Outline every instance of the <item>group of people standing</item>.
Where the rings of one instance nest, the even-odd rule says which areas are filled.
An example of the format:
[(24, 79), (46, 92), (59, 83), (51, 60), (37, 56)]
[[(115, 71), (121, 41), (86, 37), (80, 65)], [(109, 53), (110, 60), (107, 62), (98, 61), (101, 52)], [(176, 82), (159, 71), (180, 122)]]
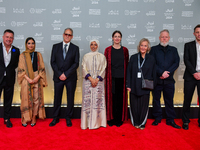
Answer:
[[(137, 128), (144, 129), (147, 121), (149, 105), (150, 92), (152, 89), (153, 99), (153, 114), (155, 121), (151, 124), (155, 126), (161, 122), (162, 116), (162, 111), (160, 101), (162, 91), (165, 104), (165, 109), (167, 117), (166, 124), (178, 129), (182, 128), (174, 122), (176, 115), (174, 110), (173, 101), (175, 86), (175, 81), (173, 77), (174, 73), (178, 67), (180, 59), (178, 53), (177, 48), (169, 45), (170, 36), (169, 31), (165, 29), (160, 32), (159, 38), (160, 42), (158, 45), (151, 47), (149, 40), (145, 38), (141, 39), (137, 47), (138, 53), (131, 56), (129, 61), (129, 54), (128, 49), (121, 44), (122, 37), (122, 33), (117, 30), (112, 33), (112, 45), (105, 49), (104, 55), (99, 52), (100, 45), (99, 41), (95, 39), (90, 41), (90, 52), (84, 55), (82, 61), (82, 73), (83, 79), (81, 121), (81, 129), (96, 129), (96, 128), (116, 125), (117, 127), (121, 126), (128, 116), (128, 97), (127, 90), (130, 94), (130, 116), (132, 124)], [(47, 86), (45, 67), (41, 53), (35, 51), (35, 40), (31, 37), (27, 38), (25, 42), (26, 49), (21, 55), (19, 49), (13, 46), (14, 33), (11, 29), (4, 30), (3, 41), (0, 45), (0, 94), (4, 89), (4, 122), (8, 128), (13, 126), (10, 120), (11, 107), (15, 80), (15, 69), (18, 67), (17, 77), (19, 85), (21, 85), (21, 91), (20, 95), (21, 99), (21, 123), (25, 128), (31, 121), (31, 126), (35, 126), (37, 117), (42, 119), (46, 118), (44, 104), (43, 87)], [(66, 87), (67, 101), (67, 106), (65, 114), (66, 124), (70, 128), (72, 125), (71, 118), (72, 118), (74, 103), (74, 98), (77, 80), (77, 69), (79, 65), (80, 54), (79, 53), (79, 47), (73, 44), (71, 41), (73, 37), (73, 30), (70, 28), (65, 28), (63, 35), (63, 41), (53, 45), (52, 50), (50, 63), (54, 73), (53, 77), (54, 85), (54, 100), (53, 119), (49, 126), (54, 126), (59, 122), (61, 103), (64, 86)], [(197, 84), (198, 94), (200, 97), (200, 54), (200, 24), (194, 28), (194, 35), (197, 40), (185, 44), (184, 51), (184, 62), (186, 66), (184, 77), (184, 86), (183, 123), (183, 129), (189, 129), (189, 122), (190, 106), (195, 87)], [(144, 80), (148, 80), (153, 86), (153, 88), (147, 88), (143, 86)], [(200, 110), (198, 120), (200, 127)]]

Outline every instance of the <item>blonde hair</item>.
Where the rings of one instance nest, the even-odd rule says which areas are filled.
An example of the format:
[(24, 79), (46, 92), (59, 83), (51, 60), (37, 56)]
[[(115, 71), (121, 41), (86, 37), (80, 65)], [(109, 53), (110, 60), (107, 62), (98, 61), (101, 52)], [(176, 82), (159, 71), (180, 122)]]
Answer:
[(137, 47), (138, 52), (140, 52), (140, 47), (141, 43), (146, 41), (148, 43), (148, 47), (147, 52), (148, 54), (150, 52), (151, 46), (149, 40), (146, 38), (142, 38), (139, 43)]

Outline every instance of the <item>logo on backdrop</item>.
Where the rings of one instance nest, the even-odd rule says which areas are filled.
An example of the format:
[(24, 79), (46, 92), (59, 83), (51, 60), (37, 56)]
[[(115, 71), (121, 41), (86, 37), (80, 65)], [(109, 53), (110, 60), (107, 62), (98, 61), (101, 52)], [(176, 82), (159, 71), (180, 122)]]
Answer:
[(138, 14), (139, 12), (140, 14), (140, 11), (134, 10), (125, 10), (124, 13), (125, 15), (129, 15), (133, 16)]
[(54, 20), (52, 24), (51, 24), (53, 28), (53, 30), (61, 30), (61, 27), (64, 25), (61, 23), (61, 19), (57, 20)]
[(100, 28), (100, 23), (89, 23), (89, 28)]
[(146, 16), (155, 16), (156, 11), (155, 13), (155, 11), (150, 11), (146, 13)]
[(4, 7), (0, 7), (0, 13), (6, 13), (6, 8)]
[(120, 0), (108, 0), (108, 2), (120, 2)]
[(43, 22), (35, 22), (33, 25), (33, 27), (43, 27)]
[(108, 13), (108, 15), (119, 15), (119, 10), (110, 10)]
[(157, 1), (155, 0), (144, 0), (145, 3), (149, 3), (147, 2), (151, 3), (155, 3)]
[(41, 14), (47, 9), (41, 9), (35, 8), (37, 9), (33, 8), (30, 8), (30, 13), (33, 14)]
[(138, 0), (127, 0), (127, 2), (138, 2)]
[(42, 41), (44, 38), (42, 35), (42, 33), (37, 33), (34, 35), (35, 37), (34, 36), (36, 43), (42, 43)]
[(72, 17), (79, 17), (81, 13), (80, 6), (78, 7), (73, 7), (71, 11)]
[(37, 51), (43, 54), (44, 52), (44, 48), (37, 48), (36, 46), (36, 51)]
[(182, 11), (182, 17), (193, 17), (193, 11)]
[(165, 3), (174, 3), (174, 0), (165, 0)]
[(172, 9), (167, 9), (165, 13), (164, 14), (167, 20), (168, 19), (172, 19), (174, 15), (173, 11), (173, 7)]
[(192, 30), (192, 25), (181, 25), (181, 29), (184, 30)]
[(194, 1), (195, 0), (183, 0), (183, 1), (186, 7), (187, 6), (191, 6)]
[(63, 39), (62, 35), (51, 35), (51, 41), (62, 41)]
[(91, 4), (99, 4), (99, 1), (101, 0), (91, 0)]
[(144, 37), (146, 38), (151, 42), (149, 43), (153, 42), (156, 42), (156, 38), (152, 36), (146, 36), (148, 37)]
[(89, 15), (101, 15), (101, 9), (89, 9)]
[(16, 40), (24, 40), (24, 35), (17, 35), (13, 38)]
[(154, 21), (152, 22), (148, 22), (145, 27), (148, 33), (149, 32), (153, 32), (155, 28)]
[(195, 40), (195, 38), (191, 37), (193, 38), (189, 37), (190, 38), (183, 37), (179, 37), (178, 40), (179, 43), (185, 43)]
[(26, 24), (28, 23), (26, 22), (18, 22), (12, 21), (11, 24), (12, 27), (21, 27), (25, 25)]
[(129, 45), (134, 44), (135, 44), (135, 43), (137, 40), (135, 33), (134, 35), (130, 35), (126, 38), (126, 42), (127, 41)]
[(174, 30), (174, 24), (163, 24), (163, 29)]
[(24, 13), (24, 9), (18, 8), (13, 8), (13, 13)]
[(6, 26), (5, 23), (6, 22), (1, 21), (0, 24), (1, 27)]
[(52, 11), (52, 14), (62, 14), (62, 9), (56, 9)]
[(72, 40), (75, 41), (81, 41), (81, 36), (76, 35), (75, 37), (74, 35)]
[(82, 28), (82, 22), (70, 22), (70, 28)]
[(137, 24), (130, 24), (126, 26), (128, 27), (126, 28), (131, 29), (136, 29), (137, 28)]
[(121, 23), (107, 23), (105, 24), (106, 28), (119, 28), (117, 27), (121, 26)]
[(87, 41), (90, 41), (95, 39), (98, 40), (102, 38), (102, 36), (94, 36), (88, 35), (86, 38)]

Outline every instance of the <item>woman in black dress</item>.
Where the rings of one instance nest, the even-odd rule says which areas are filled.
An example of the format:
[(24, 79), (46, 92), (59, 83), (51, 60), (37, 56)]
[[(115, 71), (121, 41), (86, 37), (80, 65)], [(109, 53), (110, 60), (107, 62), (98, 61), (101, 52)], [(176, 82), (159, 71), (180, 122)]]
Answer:
[(139, 52), (138, 53), (131, 56), (128, 66), (127, 73), (127, 89), (130, 93), (130, 115), (132, 124), (137, 128), (144, 129), (147, 120), (148, 114), (150, 90), (148, 89), (143, 89), (142, 86), (142, 74), (144, 78), (145, 79), (154, 80), (154, 87), (155, 85), (156, 73), (155, 62), (154, 57), (147, 53), (150, 51), (150, 43), (148, 39), (144, 38), (140, 40), (138, 47), (137, 47)]

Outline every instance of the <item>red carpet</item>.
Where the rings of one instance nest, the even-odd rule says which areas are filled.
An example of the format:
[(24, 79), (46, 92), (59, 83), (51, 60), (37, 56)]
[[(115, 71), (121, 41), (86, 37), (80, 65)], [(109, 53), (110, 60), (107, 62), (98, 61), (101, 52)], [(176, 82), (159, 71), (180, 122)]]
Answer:
[[(137, 129), (131, 125), (130, 120), (126, 122), (120, 127), (112, 126), (114, 127), (101, 128), (94, 130), (88, 130), (90, 129), (82, 130), (80, 127), (80, 119), (72, 119), (73, 127), (67, 127), (66, 124), (65, 119), (61, 119), (57, 125), (53, 127), (49, 127), (49, 123), (53, 120), (52, 119), (38, 120), (35, 127), (31, 127), (30, 124), (26, 127), (22, 127), (19, 119), (10, 119), (13, 124), (13, 128), (8, 128), (3, 124), (3, 120), (4, 119), (0, 118), (0, 150), (7, 149), (17, 150), (18, 149), (24, 150), (28, 149), (32, 150), (37, 149), (42, 149), (40, 150), (48, 149), (52, 150), (57, 149), (80, 150), (101, 150), (101, 149), (105, 150), (109, 149), (110, 150), (126, 149), (127, 150), (137, 149), (144, 150), (148, 149), (153, 150), (200, 150), (200, 144), (199, 142), (200, 138), (200, 127), (198, 127), (197, 119), (192, 119), (189, 125), (189, 130), (175, 129), (170, 126), (166, 125), (164, 120), (157, 126), (153, 126), (150, 124), (154, 121), (152, 119), (148, 119), (146, 126), (144, 130)], [(179, 119), (175, 120), (178, 125), (182, 125), (182, 121)]]

